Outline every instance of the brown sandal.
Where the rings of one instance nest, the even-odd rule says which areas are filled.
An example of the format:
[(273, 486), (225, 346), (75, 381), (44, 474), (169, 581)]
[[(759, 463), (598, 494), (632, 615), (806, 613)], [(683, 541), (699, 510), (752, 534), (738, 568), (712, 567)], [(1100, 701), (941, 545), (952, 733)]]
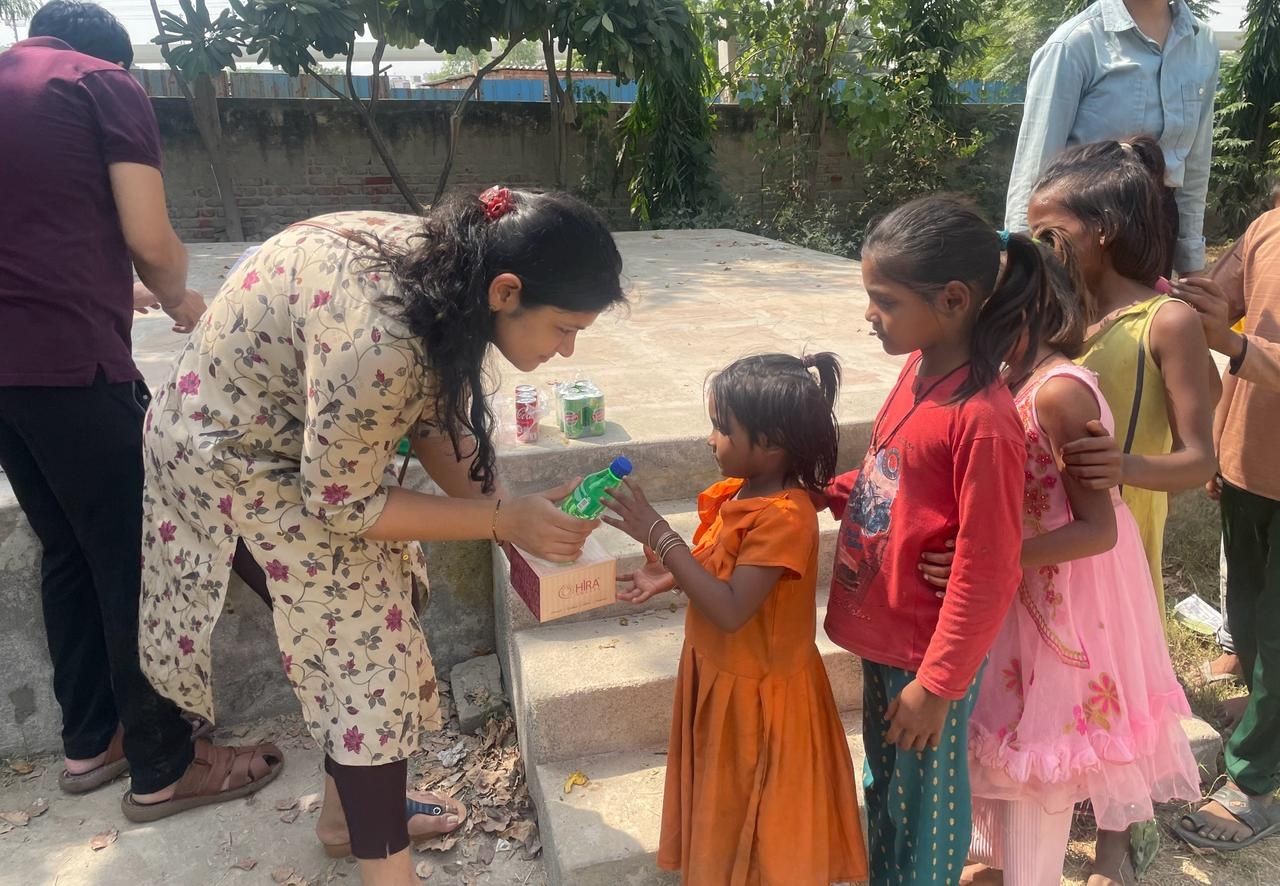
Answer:
[(153, 822), (184, 811), (248, 796), (263, 788), (278, 776), (284, 765), (283, 753), (273, 744), (267, 743), (249, 746), (216, 746), (204, 738), (194, 742), (195, 758), (177, 783), (172, 799), (152, 804), (142, 804), (134, 800), (132, 791), (122, 798), (122, 811), (127, 819), (136, 823)]
[(83, 773), (73, 774), (64, 769), (58, 779), (60, 789), (67, 794), (78, 795), (87, 793), (112, 782), (129, 772), (129, 764), (123, 752), (123, 727), (118, 727), (107, 749), (104, 762), (93, 769)]

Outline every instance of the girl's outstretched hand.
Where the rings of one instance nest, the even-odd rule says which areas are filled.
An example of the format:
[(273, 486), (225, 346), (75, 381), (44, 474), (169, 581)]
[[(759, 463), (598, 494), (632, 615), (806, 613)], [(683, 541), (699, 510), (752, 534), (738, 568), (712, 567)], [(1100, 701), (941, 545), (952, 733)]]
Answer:
[[(635, 540), (647, 545), (651, 541), (648, 536), (653, 529), (655, 538), (662, 532), (667, 531), (665, 520), (649, 503), (641, 486), (630, 478), (623, 480), (623, 485), (612, 490), (603, 501), (604, 506), (616, 516), (603, 516), (604, 522), (622, 531)], [(654, 523), (664, 524), (655, 530)]]
[(617, 579), (619, 583), (629, 583), (630, 587), (617, 590), (617, 600), (634, 604), (640, 604), (659, 594), (674, 590), (676, 585), (674, 577), (662, 564), (654, 551), (645, 545), (644, 550), (646, 564), (635, 572), (619, 575)]

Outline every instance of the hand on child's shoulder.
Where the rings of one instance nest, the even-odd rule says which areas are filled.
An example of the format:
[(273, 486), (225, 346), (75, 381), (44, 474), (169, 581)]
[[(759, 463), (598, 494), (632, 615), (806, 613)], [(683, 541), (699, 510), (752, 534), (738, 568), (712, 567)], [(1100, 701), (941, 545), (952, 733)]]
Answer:
[(1091, 388), (1077, 378), (1066, 376), (1057, 376), (1046, 381), (1036, 393), (1035, 402), (1036, 414), (1040, 424), (1051, 440), (1056, 450), (1060, 450), (1069, 443), (1091, 437), (1088, 427), (1089, 422), (1099, 420), (1101, 412), (1097, 397)]

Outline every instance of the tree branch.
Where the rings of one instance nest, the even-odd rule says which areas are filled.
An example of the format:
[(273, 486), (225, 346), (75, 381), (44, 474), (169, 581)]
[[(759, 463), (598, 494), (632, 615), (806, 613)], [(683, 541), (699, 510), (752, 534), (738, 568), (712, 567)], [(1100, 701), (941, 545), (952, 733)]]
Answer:
[(450, 120), (450, 132), (449, 145), (446, 160), (438, 179), (432, 203), (438, 203), (443, 196), (448, 183), (460, 138), (462, 116), (466, 105), (478, 91), (485, 76), (499, 66), (524, 39), (513, 36), (504, 51), (478, 70), (467, 90), (455, 105)]

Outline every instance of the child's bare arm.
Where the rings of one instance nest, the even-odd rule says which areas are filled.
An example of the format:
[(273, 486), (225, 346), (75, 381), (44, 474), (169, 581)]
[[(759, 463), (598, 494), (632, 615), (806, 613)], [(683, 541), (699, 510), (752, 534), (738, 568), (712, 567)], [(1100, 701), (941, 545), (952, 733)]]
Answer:
[(1144, 489), (1174, 492), (1202, 485), (1210, 479), (1217, 468), (1212, 436), (1213, 412), (1219, 393), (1218, 374), (1212, 363), (1201, 323), (1193, 308), (1176, 301), (1163, 306), (1152, 321), (1151, 336), (1153, 355), (1159, 364), (1164, 381), (1173, 441), (1172, 452), (1161, 455), (1127, 454), (1124, 463), (1124, 483)]
[[(1024, 541), (1022, 552), (1022, 567), (1033, 568), (1093, 556), (1111, 549), (1116, 544), (1116, 521), (1110, 490), (1091, 490), (1062, 470), (1062, 483), (1070, 504), (1074, 519), (1064, 526)], [(1087, 435), (1086, 424), (1100, 418), (1100, 409), (1094, 394), (1082, 383), (1071, 378), (1059, 377), (1048, 380), (1036, 394), (1036, 411), (1042, 427), (1048, 436), (1057, 465), (1062, 468), (1062, 445)]]

